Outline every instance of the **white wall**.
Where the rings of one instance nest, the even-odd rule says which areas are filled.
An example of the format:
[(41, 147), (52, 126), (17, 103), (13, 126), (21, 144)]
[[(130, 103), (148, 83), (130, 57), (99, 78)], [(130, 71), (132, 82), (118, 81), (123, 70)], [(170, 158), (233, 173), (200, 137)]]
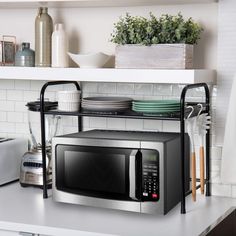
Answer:
[[(202, 24), (205, 29), (204, 33), (202, 35), (202, 39), (196, 47), (195, 54), (195, 68), (211, 68), (215, 69), (217, 65), (217, 59), (216, 55), (217, 47), (217, 4), (211, 4), (178, 5), (174, 6), (150, 6), (134, 7), (80, 8), (54, 9), (49, 9), (49, 13), (52, 17), (55, 23), (64, 22), (69, 37), (70, 47), (70, 51), (75, 53), (82, 52), (103, 51), (113, 55), (115, 45), (109, 41), (111, 33), (113, 29), (113, 25), (122, 14), (124, 16), (126, 12), (136, 15), (148, 16), (149, 12), (152, 12), (156, 15), (167, 13), (172, 14), (178, 14), (179, 11), (187, 18), (192, 17), (197, 21)], [(18, 42), (29, 41), (34, 49), (34, 21), (37, 14), (37, 9), (2, 9), (0, 12), (0, 35), (6, 34), (9, 35), (16, 35)]]
[[(218, 21), (218, 3), (207, 4), (182, 5), (170, 6), (125, 7), (109, 8), (85, 8), (49, 9), (49, 13), (53, 17), (54, 23), (63, 22), (65, 24), (69, 39), (71, 52), (81, 52), (102, 51), (110, 54), (114, 54), (115, 45), (109, 42), (110, 37), (113, 27), (113, 23), (117, 21), (119, 16), (129, 12), (133, 15), (137, 15), (148, 16), (150, 11), (157, 15), (164, 13), (176, 14), (181, 11), (185, 17), (191, 17), (202, 24), (205, 30), (199, 43), (195, 48), (195, 68), (202, 68), (217, 69), (217, 51)], [(25, 103), (38, 98), (40, 89), (43, 82), (39, 81), (28, 81), (0, 80), (0, 135), (13, 137), (17, 136), (28, 135), (27, 118)], [(130, 96), (134, 98), (148, 98), (155, 99), (171, 97), (178, 98), (183, 86), (171, 85), (137, 84), (105, 83), (84, 83), (84, 91), (86, 96), (99, 95), (121, 95)], [(24, 41), (29, 41), (34, 49), (34, 20), (37, 13), (37, 9), (0, 9), (0, 35), (16, 35), (18, 44)], [(132, 129), (170, 131), (179, 131), (177, 122), (159, 121), (129, 120), (115, 119), (103, 119), (89, 118), (85, 120), (85, 129), (97, 128), (122, 129)], [(212, 175), (214, 184), (213, 194), (229, 196), (236, 196), (236, 191), (232, 191), (232, 186), (221, 185), (219, 178), (221, 150), (222, 143), (217, 141), (221, 134), (216, 134), (216, 130), (221, 129), (222, 123), (216, 123), (216, 105), (217, 87), (213, 87), (212, 92), (213, 114), (213, 127), (211, 135), (212, 143)], [(76, 120), (72, 118), (66, 118), (63, 121), (65, 131), (75, 131)], [(192, 100), (201, 100), (203, 95), (202, 90), (196, 90), (189, 95)], [(48, 97), (55, 99), (56, 90), (52, 90), (48, 93)], [(222, 16), (220, 21), (224, 22), (224, 17)]]

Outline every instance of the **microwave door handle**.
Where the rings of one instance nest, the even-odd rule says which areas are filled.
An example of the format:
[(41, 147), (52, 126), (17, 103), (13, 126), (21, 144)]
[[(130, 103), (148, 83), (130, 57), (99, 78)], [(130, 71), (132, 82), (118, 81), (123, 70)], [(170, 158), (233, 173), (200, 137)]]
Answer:
[(138, 200), (136, 196), (136, 158), (137, 150), (133, 151), (132, 151), (129, 157), (129, 178), (130, 182), (129, 197), (134, 200)]
[(129, 196), (131, 199), (141, 201), (142, 180), (142, 153), (138, 150), (133, 150), (130, 155), (129, 158), (129, 173), (130, 185)]

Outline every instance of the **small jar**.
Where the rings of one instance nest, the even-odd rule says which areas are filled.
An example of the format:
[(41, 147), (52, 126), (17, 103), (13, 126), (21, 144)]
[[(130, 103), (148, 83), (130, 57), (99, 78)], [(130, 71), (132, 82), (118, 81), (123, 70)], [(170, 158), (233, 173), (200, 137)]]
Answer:
[(21, 46), (21, 49), (16, 52), (15, 57), (15, 66), (30, 67), (34, 67), (35, 65), (35, 54), (33, 50), (31, 49), (30, 48), (30, 43), (26, 42), (23, 42)]

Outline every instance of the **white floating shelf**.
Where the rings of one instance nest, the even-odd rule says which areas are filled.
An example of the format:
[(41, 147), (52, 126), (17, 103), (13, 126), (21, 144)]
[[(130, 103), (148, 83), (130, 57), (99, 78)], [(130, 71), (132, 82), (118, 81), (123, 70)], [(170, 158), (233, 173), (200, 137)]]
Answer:
[(0, 67), (0, 79), (30, 80), (64, 80), (69, 81), (67, 80), (94, 82), (105, 82), (138, 83), (149, 83), (184, 84), (190, 84), (204, 82), (208, 83), (215, 84), (216, 80), (216, 72), (213, 70), (169, 70), (147, 69), (117, 69), (111, 68), (91, 69), (69, 68), (49, 68), (27, 67)]
[(197, 3), (200, 4), (218, 2), (218, 0), (67, 0), (56, 0), (40, 1), (34, 0), (0, 0), (0, 8), (32, 8), (40, 6), (57, 7), (61, 8), (62, 7), (100, 7), (123, 6), (137, 6), (160, 5), (166, 5), (187, 4), (193, 4)]

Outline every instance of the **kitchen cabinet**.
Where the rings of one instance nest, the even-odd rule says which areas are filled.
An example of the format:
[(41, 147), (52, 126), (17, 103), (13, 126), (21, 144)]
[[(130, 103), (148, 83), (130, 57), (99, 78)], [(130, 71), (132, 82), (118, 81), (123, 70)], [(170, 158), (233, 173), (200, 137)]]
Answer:
[(51, 0), (45, 1), (39, 0), (0, 0), (0, 7), (5, 8), (29, 8), (36, 7), (40, 5), (45, 5), (49, 7), (60, 7), (58, 8), (65, 7), (104, 7), (125, 6), (138, 6), (159, 5), (165, 5), (186, 4), (191, 4), (196, 3), (200, 4), (209, 3), (214, 3), (219, 1), (217, 0), (128, 0), (130, 1), (124, 0), (68, 0), (70, 1), (62, 0)]

